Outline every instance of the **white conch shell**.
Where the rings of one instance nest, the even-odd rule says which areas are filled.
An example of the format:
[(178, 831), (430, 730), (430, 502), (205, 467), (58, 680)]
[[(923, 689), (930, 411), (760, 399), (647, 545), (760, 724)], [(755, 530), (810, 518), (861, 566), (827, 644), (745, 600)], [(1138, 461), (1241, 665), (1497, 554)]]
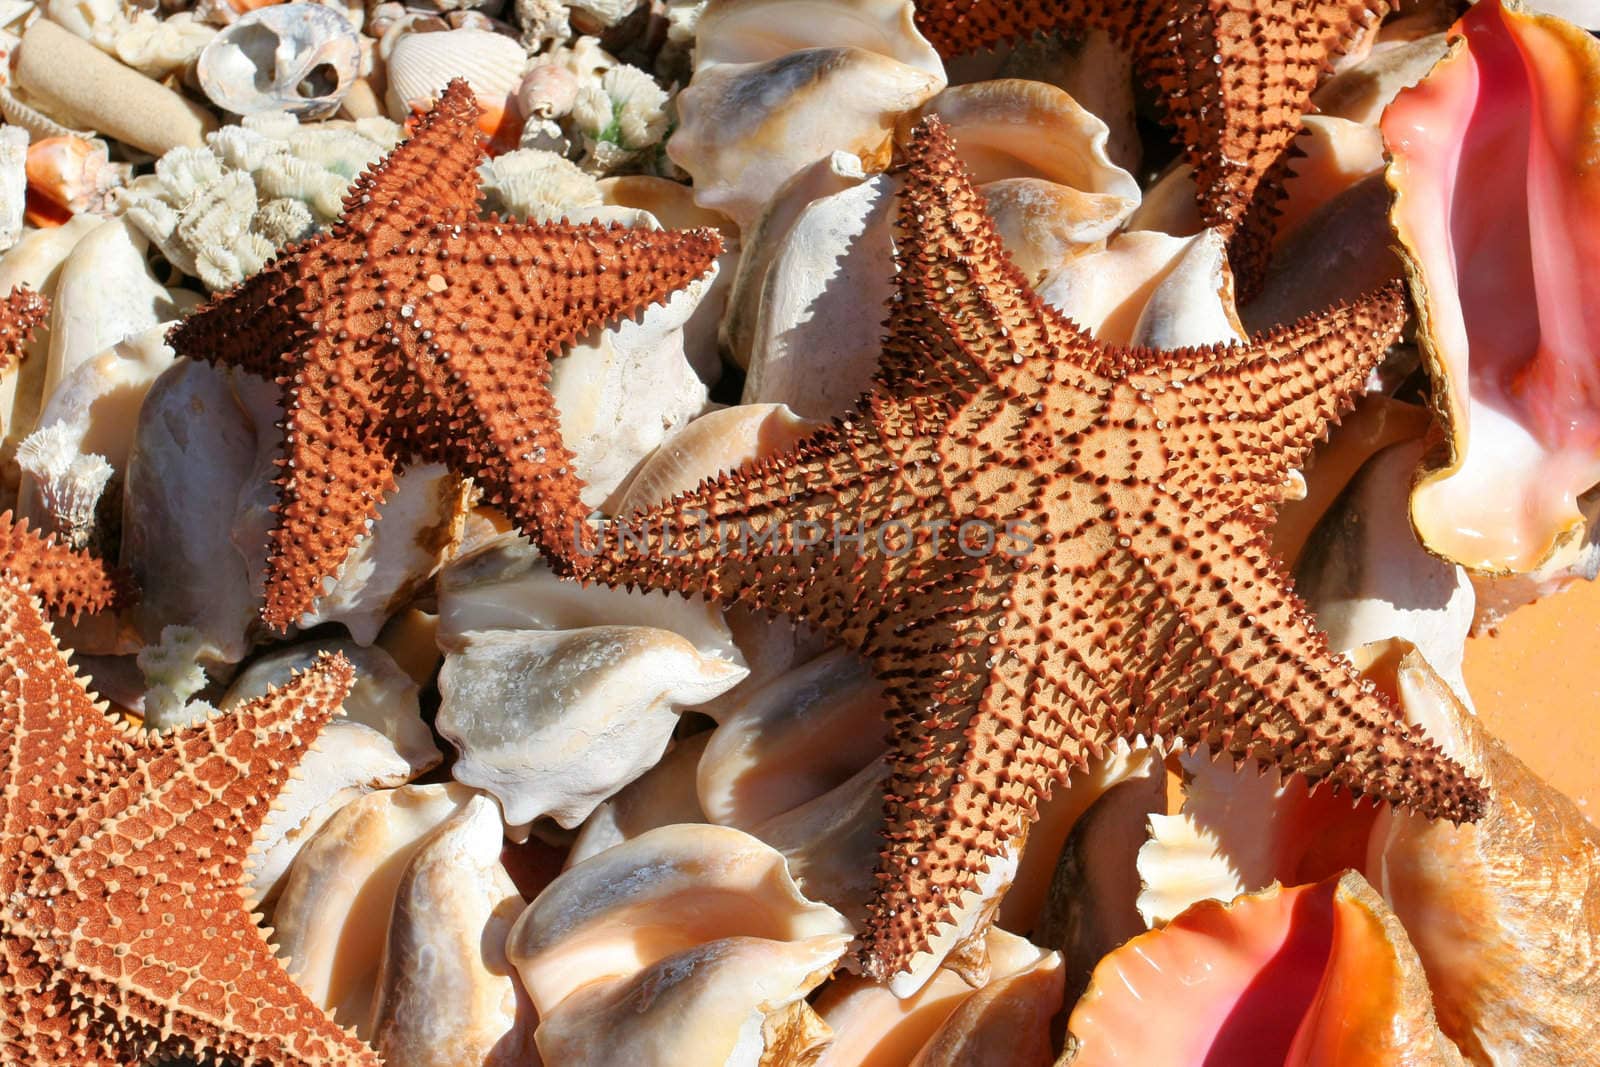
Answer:
[(1015, 879), (1025, 840), (1011, 839), (998, 856), (988, 858), (988, 869), (979, 876), (973, 888), (953, 904), (949, 922), (941, 925), (930, 939), (926, 949), (913, 955), (905, 969), (892, 977), (886, 986), (895, 996), (903, 998), (914, 995), (944, 966), (957, 966), (971, 984), (980, 985), (990, 977), (990, 962), (983, 952), (983, 938), (1005, 894)]
[(959, 154), (986, 200), (999, 232), (1017, 267), (1034, 280), (1080, 252), (1100, 245), (1126, 221), (1141, 201), (1138, 181), (1111, 161), (1107, 153), (1108, 127), (1061, 89), (1037, 80), (1002, 79), (950, 87), (926, 103), (920, 114), (937, 116), (947, 123)]
[(534, 1055), (532, 1012), (519, 995), (517, 979), (504, 955), (505, 938), (524, 904), (501, 862), (502, 828), (493, 801), (476, 795), (417, 846), (397, 885), (369, 1031), (372, 1043), (388, 1067), (523, 1067)]
[(640, 1067), (676, 1067), (690, 1062), (742, 1067), (781, 1062), (809, 1063), (829, 1034), (804, 998), (830, 974), (849, 942), (849, 935), (837, 934), (786, 942), (747, 937), (728, 937), (692, 947), (652, 965), (629, 980), (598, 983), (575, 992), (541, 1020), (537, 1036), (540, 1053), (547, 1062), (583, 1067), (607, 1067), (623, 1063)]
[(685, 639), (700, 655), (740, 664), (740, 655), (719, 612), (701, 598), (687, 599), (656, 592), (634, 592), (597, 586), (583, 587), (557, 577), (524, 538), (514, 533), (503, 533), (447, 566), (438, 578), (439, 644), (447, 650), (458, 647), (470, 631), (503, 630), (568, 630), (605, 625), (650, 627), (669, 631)]
[(336, 720), (324, 728), (317, 741), (301, 761), (295, 777), (289, 780), (256, 836), (249, 871), (250, 899), (258, 906), (272, 903), (281, 888), (285, 876), (299, 849), (340, 809), (365, 793), (406, 784), (417, 773), (386, 737), (364, 725)]
[(542, 1019), (548, 1019), (565, 999), (587, 986), (632, 977), (689, 949), (734, 937), (793, 943), (840, 937), (839, 951), (852, 929), (833, 908), (806, 900), (789, 876), (783, 856), (754, 837), (730, 828), (688, 823), (656, 829), (599, 854), (565, 871), (530, 904), (512, 930), (506, 949)]
[(1359, 63), (1339, 71), (1320, 85), (1312, 97), (1319, 114), (1373, 126), (1378, 122), (1384, 110), (1399, 91), (1418, 82), (1447, 53), (1447, 34), (1441, 32), (1404, 42), (1377, 47)]
[(995, 978), (961, 1003), (911, 1062), (910, 1067), (960, 1067), (967, 1064), (1004, 1062), (1010, 1067), (1046, 1067), (1054, 1061), (1051, 1019), (1062, 1007), (1064, 976), (1060, 954), (1047, 952), (1031, 966), (1003, 978)]
[(1296, 573), (1296, 584), (1335, 651), (1350, 651), (1374, 641), (1398, 637), (1417, 647), (1463, 701), (1471, 706), (1462, 672), (1464, 645), (1474, 619), (1475, 595), (1465, 569), (1428, 553), (1417, 541), (1407, 513), (1407, 500), (1424, 447), (1420, 440), (1393, 445), (1374, 456), (1350, 484), (1333, 513), (1324, 518), (1307, 546)]
[(644, 774), (597, 807), (583, 825), (568, 852), (565, 865), (570, 867), (606, 850), (657, 828), (680, 823), (706, 822), (696, 794), (696, 768), (713, 731), (707, 730), (672, 744), (664, 756)]
[(334, 112), (361, 72), (361, 46), (355, 27), (338, 9), (318, 3), (294, 2), (263, 7), (249, 12), (227, 26), (201, 52), (195, 73), (207, 97), (222, 110), (242, 115), (265, 111), (283, 111), (313, 119)]
[(146, 643), (155, 643), (166, 625), (192, 626), (213, 645), (212, 659), (237, 663), (247, 653), (258, 608), (244, 557), (235, 549), (225, 524), (218, 522), (218, 508), (230, 510), (249, 478), (256, 452), (255, 434), (230, 385), (228, 373), (204, 363), (178, 361), (155, 381), (141, 406), (126, 473), (121, 561), (139, 583), (141, 594), (131, 614)]
[(63, 264), (54, 291), (48, 338), (48, 361), (41, 394), (48, 397), (72, 370), (97, 354), (132, 335), (179, 317), (182, 310), (151, 272), (145, 257), (148, 242), (123, 219), (106, 220), (76, 243)]
[[(921, 991), (902, 1000), (882, 985), (849, 975), (835, 978), (816, 998), (816, 1008), (833, 1031), (833, 1040), (814, 1067), (905, 1067), (954, 1020), (956, 1029), (965, 1026), (954, 1018), (957, 1008), (980, 992), (953, 970), (940, 970)], [(998, 988), (1021, 976), (1054, 977), (1056, 1010), (1060, 1008), (1061, 959), (1058, 953), (1040, 948), (1025, 939), (998, 928), (991, 928), (985, 936), (985, 951), (990, 962), (991, 978), (981, 989)], [(1002, 1056), (976, 1063), (1011, 1063), (1009, 1058)]]
[(751, 832), (784, 854), (797, 885), (809, 897), (831, 905), (856, 927), (865, 923), (868, 902), (877, 884), (874, 874), (883, 840), (883, 794), (888, 771), (885, 761), (877, 758), (841, 784), (753, 827)]
[(697, 202), (728, 214), (746, 234), (773, 193), (807, 166), (837, 150), (856, 154), (875, 171), (885, 164), (895, 118), (925, 102), (946, 83), (937, 54), (913, 27), (913, 5), (905, 0), (726, 0), (709, 5), (697, 24), (695, 77), (678, 98), (681, 126), (668, 143), (668, 155), (693, 176)]
[(718, 723), (699, 767), (698, 790), (701, 806), (711, 821), (747, 830), (838, 787), (871, 763), (885, 749), (885, 728), (879, 727), (885, 706), (881, 685), (856, 655), (840, 648), (783, 675), (759, 689), (721, 702), (716, 710)]
[(327, 821), (304, 845), (291, 866), (272, 914), (273, 940), (297, 984), (318, 1005), (368, 1039), (371, 1007), (397, 887), (407, 864), (425, 838), (478, 794), (464, 786), (451, 783), (407, 786), (370, 793), (351, 802)]
[(1168, 348), (1239, 341), (1245, 338), (1233, 305), (1232, 283), (1226, 260), (1226, 243), (1219, 231), (1207, 230), (1188, 238), (1150, 231), (1124, 233), (1112, 239), (1104, 251), (1082, 255), (1047, 275), (1038, 289), (1039, 296), (1106, 343)]
[(744, 403), (784, 403), (804, 417), (821, 418), (842, 414), (871, 383), (881, 351), (881, 329), (895, 271), (892, 248), (897, 181), (884, 174), (817, 199), (801, 210), (777, 246), (759, 286), (750, 293), (759, 303), (749, 341), (749, 371), (743, 396)]
[(587, 483), (581, 498), (591, 506), (599, 505), (669, 433), (701, 413), (707, 401), (707, 389), (684, 353), (685, 326), (714, 286), (717, 271), (715, 267), (641, 315), (595, 331), (574, 344), (564, 357), (553, 361), (549, 388), (559, 411), (562, 438), (575, 457), (578, 475)]
[(420, 713), (419, 687), (381, 647), (365, 647), (345, 639), (321, 639), (283, 648), (256, 659), (233, 679), (223, 703), (230, 704), (264, 694), (270, 686), (280, 686), (297, 671), (303, 670), (324, 652), (338, 652), (356, 668), (356, 681), (342, 705), (344, 714), (339, 721), (364, 726), (388, 739), (417, 775), (439, 764), (443, 757)]
[(8, 125), (0, 128), (0, 252), (10, 249), (20, 238), (23, 230), (27, 179), (25, 169), (29, 137), (27, 131), (19, 127)]
[(504, 107), (522, 79), (527, 54), (514, 38), (476, 29), (459, 29), (436, 32), (409, 32), (397, 38), (387, 56), (388, 88), (386, 102), (390, 118), (403, 122), (415, 108), (424, 107), (441, 93), (452, 78), (464, 78), (485, 106)]
[(1376, 128), (1347, 119), (1324, 115), (1307, 115), (1302, 120), (1303, 130), (1294, 143), (1298, 151), (1292, 175), (1286, 179), (1274, 239), (1278, 247), (1329, 201), (1361, 180), (1382, 171), (1384, 164), (1383, 138)]
[(723, 693), (745, 675), (745, 669), (723, 658), (704, 656), (683, 637), (645, 626), (597, 626), (567, 631), (469, 631), (453, 644), (438, 678), (441, 698), (436, 728), (462, 752), (451, 773), (459, 780), (484, 789), (499, 799), (509, 824), (525, 824), (545, 815), (570, 828), (585, 820), (598, 804), (649, 769), (659, 759), (677, 723), (678, 711)]
[[(38, 429), (27, 440), (32, 443), (42, 434), (50, 434), (54, 480), (31, 473), (19, 450), (19, 462), (25, 467), (18, 494), (18, 513), (38, 527), (66, 534), (58, 505), (65, 502), (59, 481), (63, 475), (70, 479), (77, 460), (98, 456), (107, 476), (125, 471), (141, 404), (155, 379), (177, 358), (164, 339), (166, 324), (161, 324), (116, 344), (75, 369), (50, 396), (40, 416)], [(87, 527), (93, 526), (96, 499), (83, 502)]]

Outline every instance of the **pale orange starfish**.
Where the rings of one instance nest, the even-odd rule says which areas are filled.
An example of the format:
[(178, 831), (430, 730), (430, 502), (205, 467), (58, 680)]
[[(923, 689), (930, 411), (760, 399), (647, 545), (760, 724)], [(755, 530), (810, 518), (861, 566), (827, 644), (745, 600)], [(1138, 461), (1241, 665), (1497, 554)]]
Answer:
[(891, 751), (879, 879), (859, 942), (862, 969), (880, 979), (906, 969), (992, 861), (1028, 828), (1042, 799), (1115, 739), (1145, 735), (1252, 759), (1437, 817), (1470, 821), (1482, 810), (1483, 790), (1330, 649), (1271, 557), (1263, 533), (1289, 476), (1357, 392), (1406, 319), (1397, 286), (1243, 345), (1160, 353), (1106, 347), (1040, 302), (1011, 262), (941, 127), (933, 123), (914, 134), (899, 216), (897, 284), (877, 384), (848, 415), (781, 456), (738, 469), (627, 522), (635, 534), (608, 539), (588, 576), (615, 584), (693, 592), (802, 619), (866, 656), (888, 692)]

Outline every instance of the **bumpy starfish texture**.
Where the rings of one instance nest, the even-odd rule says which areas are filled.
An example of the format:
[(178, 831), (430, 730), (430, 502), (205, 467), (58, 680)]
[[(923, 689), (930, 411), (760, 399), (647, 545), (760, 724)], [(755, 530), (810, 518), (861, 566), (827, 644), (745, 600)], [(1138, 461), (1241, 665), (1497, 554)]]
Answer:
[(0, 303), (0, 373), (21, 362), (23, 346), (36, 328), (44, 321), (49, 309), (49, 302), (35, 291), (20, 286), (13, 289)]
[(0, 574), (27, 588), (38, 597), (52, 614), (69, 617), (74, 622), (84, 613), (94, 614), (116, 606), (130, 593), (126, 574), (107, 567), (101, 560), (84, 552), (73, 550), (31, 529), (26, 520), (16, 520), (10, 510), (0, 514)]
[(602, 544), (588, 578), (695, 593), (799, 617), (866, 655), (890, 698), (891, 767), (878, 881), (856, 955), (863, 971), (881, 979), (906, 968), (993, 858), (1024, 832), (1049, 792), (1116, 738), (1143, 735), (1275, 763), (1285, 770), (1438, 817), (1470, 821), (1482, 810), (1482, 789), (1329, 648), (1270, 556), (1264, 533), (1288, 476), (1346, 407), (1405, 319), (1397, 286), (1240, 346), (1155, 353), (1106, 347), (1041, 303), (1009, 261), (944, 132), (932, 124), (915, 133), (899, 218), (897, 285), (877, 381), (849, 415), (782, 456), (729, 473), (630, 521)]
[(326, 657), (284, 687), (226, 713), (160, 738), (120, 727), (93, 701), (54, 641), (32, 596), (0, 577), (0, 965), (0, 1063), (48, 1067), (124, 1067), (158, 1057), (228, 1057), (244, 1064), (283, 1067), (379, 1067), (376, 1054), (329, 1019), (289, 979), (244, 903), (247, 851), (277, 793), (349, 690), (354, 672), (342, 658)]
[(716, 233), (632, 230), (600, 225), (529, 225), (477, 215), (478, 167), (483, 155), (473, 92), (457, 80), (401, 147), (355, 182), (338, 225), (284, 254), (174, 328), (169, 341), (182, 355), (237, 367), (280, 382), (286, 405), (276, 526), (272, 532), (263, 618), (281, 630), (306, 613), (375, 516), (403, 461), (438, 461), (475, 480), (487, 502), (501, 508), (544, 549), (570, 538), (585, 511), (548, 388), (548, 356), (597, 326), (656, 304), (711, 268), (721, 246)]
[(1265, 264), (1290, 149), (1320, 78), (1369, 20), (1382, 17), (1392, 5), (1383, 0), (924, 0), (918, 4), (918, 26), (944, 55), (958, 55), (1029, 34), (1057, 30), (1105, 29), (1127, 49), (1176, 128), (1195, 174), (1203, 222), (1233, 235), (1232, 268), (1247, 284)]

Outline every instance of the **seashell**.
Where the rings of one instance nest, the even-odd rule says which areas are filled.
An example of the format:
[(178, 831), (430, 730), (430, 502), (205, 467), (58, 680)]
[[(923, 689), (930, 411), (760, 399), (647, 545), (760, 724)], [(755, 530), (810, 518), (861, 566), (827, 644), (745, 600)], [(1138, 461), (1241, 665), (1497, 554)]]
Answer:
[(485, 111), (479, 122), (486, 132), (495, 132), (511, 108), (510, 99), (521, 83), (527, 54), (514, 38), (475, 29), (459, 29), (436, 32), (409, 32), (397, 37), (386, 57), (388, 81), (386, 105), (389, 116), (401, 123), (415, 111), (426, 108), (454, 77), (467, 80)]
[(1232, 278), (1227, 266), (1225, 241), (1217, 230), (1206, 230), (1193, 237), (1176, 237), (1154, 232), (1129, 232), (1114, 237), (1103, 252), (1081, 255), (1047, 275), (1038, 289), (1039, 296), (1107, 343), (1143, 346), (1160, 349), (1241, 341), (1246, 339), (1233, 307)]
[[(1397, 194), (1392, 214), (1423, 326), (1417, 331), (1445, 432), (1441, 455), (1430, 455), (1411, 498), (1411, 520), (1428, 550), (1487, 573), (1525, 572), (1576, 553), (1585, 527), (1576, 497), (1600, 481), (1600, 430), (1587, 397), (1594, 383), (1595, 327), (1581, 310), (1593, 302), (1600, 276), (1586, 255), (1600, 177), (1589, 164), (1594, 129), (1586, 119), (1590, 87), (1600, 72), (1600, 42), (1568, 23), (1483, 2), (1465, 14), (1452, 31), (1465, 36), (1420, 84), (1401, 93), (1385, 113), (1382, 132), (1392, 157), (1388, 177)], [(1461, 172), (1474, 175), (1466, 186), (1456, 180)]]
[(196, 20), (191, 11), (178, 11), (161, 19), (145, 11), (139, 11), (125, 30), (118, 34), (112, 50), (121, 61), (150, 78), (162, 80), (192, 68), (205, 48), (217, 35), (217, 29)]
[(1308, 115), (1303, 120), (1303, 128), (1294, 145), (1301, 154), (1295, 161), (1293, 175), (1286, 179), (1274, 241), (1279, 248), (1324, 205), (1363, 179), (1381, 172), (1385, 164), (1382, 136), (1374, 126), (1327, 115)]
[(749, 371), (743, 396), (744, 403), (782, 403), (807, 418), (824, 418), (844, 413), (870, 384), (880, 355), (883, 309), (892, 291), (894, 271), (892, 244), (896, 180), (882, 174), (815, 200), (801, 210), (774, 253), (755, 297), (759, 303), (750, 337)]
[(642, 626), (597, 626), (557, 632), (492, 630), (467, 632), (446, 657), (439, 679), (441, 702), (436, 727), (462, 754), (451, 770), (457, 780), (482, 788), (500, 800), (508, 824), (524, 824), (548, 815), (569, 828), (589, 818), (596, 806), (658, 762), (677, 723), (679, 710), (708, 700), (732, 687), (747, 672), (728, 660), (703, 655), (678, 634)]
[(242, 115), (266, 111), (282, 111), (309, 119), (332, 114), (361, 72), (361, 45), (356, 29), (338, 9), (318, 3), (294, 2), (267, 6), (248, 12), (222, 30), (201, 52), (195, 71), (205, 95), (222, 110)]
[(698, 793), (702, 809), (712, 822), (748, 829), (843, 784), (884, 752), (881, 730), (862, 730), (862, 724), (880, 721), (885, 707), (881, 685), (856, 655), (840, 648), (783, 675), (738, 701), (724, 701), (717, 709), (718, 723), (698, 769)]
[(58, 225), (72, 215), (81, 213), (110, 214), (113, 194), (126, 183), (132, 168), (126, 164), (111, 165), (105, 142), (74, 137), (53, 137), (34, 141), (28, 149), (26, 169), (29, 195), (27, 220), (37, 226)]
[(1400, 636), (1417, 647), (1464, 700), (1467, 688), (1461, 672), (1463, 647), (1474, 617), (1475, 594), (1464, 570), (1425, 552), (1411, 532), (1404, 506), (1423, 447), (1420, 440), (1390, 446), (1372, 458), (1345, 491), (1334, 511), (1320, 524), (1297, 570), (1296, 584), (1335, 650), (1352, 650), (1374, 641)]
[(472, 798), (416, 846), (397, 884), (372, 1014), (369, 1038), (384, 1062), (392, 1067), (454, 1067), (461, 1064), (514, 1067), (535, 1058), (533, 1015), (520, 998), (516, 978), (503, 952), (507, 934), (525, 904), (499, 859), (503, 842), (500, 819), (492, 801), (480, 795)]
[(108, 56), (88, 42), (48, 19), (38, 19), (29, 26), (16, 50), (13, 86), (29, 105), (67, 127), (91, 130), (156, 155), (181, 145), (199, 147), (205, 134), (216, 128), (215, 117), (198, 104)]
[(1436, 825), (1384, 810), (1370, 837), (1366, 870), (1406, 927), (1426, 969), (1441, 1026), (1473, 1065), (1527, 1065), (1581, 1062), (1600, 1039), (1600, 974), (1592, 964), (1600, 932), (1600, 834), (1573, 802), (1547, 784), (1488, 733), (1414, 649), (1400, 659), (1395, 684), (1408, 717), (1421, 722), (1491, 790), (1488, 808), (1479, 823), (1464, 826)]
[(655, 829), (570, 867), (531, 902), (511, 930), (506, 949), (542, 1019), (548, 1021), (561, 1005), (580, 990), (631, 979), (657, 963), (668, 964), (687, 950), (732, 939), (805, 945), (838, 940), (835, 959), (852, 931), (833, 908), (806, 900), (790, 878), (782, 855), (752, 836), (731, 828), (691, 824)]
[(1389, 104), (1400, 91), (1414, 84), (1427, 74), (1448, 50), (1446, 33), (1436, 33), (1409, 41), (1375, 48), (1359, 62), (1341, 70), (1324, 81), (1313, 94), (1313, 100), (1322, 115), (1344, 119), (1370, 126), (1376, 125)]
[(787, 450), (824, 424), (799, 418), (784, 405), (744, 404), (707, 413), (673, 433), (641, 464), (632, 478), (619, 490), (606, 510), (613, 514), (626, 516), (689, 490), (720, 471), (733, 469), (754, 458)]
[[(104, 220), (91, 216), (75, 217), (61, 227), (27, 231), (14, 247), (0, 257), (0, 282), (6, 293), (18, 285), (25, 285), (48, 297), (53, 296), (61, 265), (82, 238), (99, 227)], [(48, 368), (48, 329), (37, 331), (23, 347), (23, 360), (12, 372), (0, 376), (0, 422), (6, 434), (0, 454), (11, 455), (22, 438), (36, 428), (39, 411), (44, 399), (44, 382)]]
[(1573, 23), (1588, 31), (1600, 31), (1600, 14), (1592, 5), (1579, 0), (1530, 0), (1524, 4), (1523, 9), (1545, 15), (1555, 16)]
[[(1125, 222), (1138, 205), (1141, 193), (1136, 179), (1113, 163), (1107, 154), (1108, 126), (1059, 88), (1039, 81), (1001, 79), (947, 88), (921, 108), (920, 116), (936, 115), (949, 124), (958, 152), (987, 200), (1001, 236), (1020, 269), (1035, 280), (1073, 255), (1102, 243)], [(901, 134), (908, 133), (912, 121), (902, 120)]]
[(98, 49), (108, 52), (112, 50), (116, 40), (129, 24), (129, 15), (116, 0), (46, 0), (41, 6), (45, 17), (69, 30), (75, 35), (95, 45)]
[(0, 126), (0, 253), (14, 246), (22, 235), (27, 181), (26, 164), (29, 140), (28, 131), (17, 126)]
[(521, 41), (532, 53), (553, 42), (563, 42), (572, 36), (567, 5), (560, 0), (514, 0), (515, 23), (521, 28)]
[(1205, 227), (1200, 217), (1192, 166), (1180, 159), (1172, 163), (1147, 185), (1139, 206), (1128, 220), (1126, 228), (1130, 232), (1153, 231), (1177, 237), (1189, 237), (1200, 233)]
[[(839, 975), (820, 991), (814, 1004), (833, 1032), (832, 1041), (814, 1067), (902, 1067), (938, 1040), (948, 1026), (952, 1037), (984, 1029), (976, 1024), (985, 1013), (981, 1006), (959, 1021), (956, 1016), (959, 1007), (980, 993), (952, 970), (941, 970), (917, 993), (906, 999), (897, 998), (883, 986), (855, 976)], [(981, 989), (1004, 988), (1011, 980), (1028, 976), (1047, 979), (1053, 974), (1054, 996), (1048, 1011), (1052, 1013), (1060, 1009), (1060, 958), (1057, 953), (1040, 948), (1023, 938), (993, 927), (984, 937), (993, 975)], [(1011, 987), (1013, 994), (1040, 993), (1039, 1004), (1049, 999), (1049, 991), (1030, 981), (1019, 987)], [(966, 1062), (1012, 1062), (1006, 1055)], [(1026, 1026), (1018, 1026), (1017, 1037), (1029, 1037)]]
[(1517, 609), (1561, 592), (1580, 582), (1594, 581), (1600, 574), (1600, 495), (1590, 492), (1579, 498), (1578, 507), (1584, 519), (1586, 533), (1575, 551), (1527, 573), (1498, 576), (1479, 574), (1470, 575), (1476, 597), (1472, 631), (1475, 637), (1495, 631)]
[(360, 725), (388, 739), (417, 775), (441, 763), (442, 755), (433, 740), (432, 732), (421, 717), (417, 685), (384, 650), (341, 639), (322, 639), (282, 648), (255, 660), (235, 677), (223, 701), (225, 707), (264, 694), (270, 686), (278, 686), (311, 663), (323, 652), (339, 652), (357, 669), (356, 681), (344, 702), (341, 723)]
[[(124, 339), (71, 372), (51, 395), (39, 417), (38, 428), (18, 447), (18, 461), (24, 472), (19, 486), (17, 513), (36, 527), (54, 532), (80, 547), (87, 546), (94, 531), (99, 494), (113, 474), (126, 471), (139, 408), (154, 382), (177, 358), (165, 342), (165, 323)], [(88, 493), (94, 483), (81, 483), (78, 476), (92, 473), (99, 487)]]
[(558, 119), (570, 113), (576, 101), (580, 82), (575, 73), (559, 64), (551, 63), (540, 63), (529, 68), (516, 89), (515, 96), (518, 110), (523, 116), (544, 119)]
[(1271, 889), (1224, 904), (1208, 901), (1196, 905), (1164, 928), (1141, 935), (1109, 954), (1095, 970), (1090, 989), (1074, 1008), (1068, 1023), (1070, 1057), (1074, 1067), (1108, 1064), (1283, 1063), (1286, 1067), (1338, 1063), (1460, 1065), (1461, 1057), (1439, 1031), (1420, 962), (1395, 915), (1358, 874), (1353, 872), (1312, 885)]
[(581, 499), (591, 506), (600, 504), (669, 433), (701, 414), (707, 401), (706, 388), (685, 355), (685, 326), (715, 286), (716, 269), (684, 286), (664, 303), (653, 305), (639, 316), (589, 334), (572, 345), (565, 357), (553, 362), (549, 389), (560, 413), (561, 436), (576, 458), (577, 473), (587, 483)]
[(1063, 975), (1059, 956), (1050, 952), (1037, 964), (1008, 977), (994, 979), (962, 1002), (912, 1061), (909, 1067), (956, 1067), (960, 1065), (1003, 1062), (1014, 1067), (1047, 1067), (1055, 1061), (1050, 1020), (1060, 1010), (1063, 994)]
[(779, 189), (763, 207), (753, 226), (740, 230), (741, 253), (720, 332), (721, 343), (736, 366), (749, 368), (758, 318), (765, 305), (763, 289), (766, 273), (800, 214), (815, 200), (847, 189), (867, 179), (859, 158), (849, 152), (835, 152), (804, 168)]
[(395, 898), (404, 871), (421, 843), (452, 816), (462, 811), (477, 794), (466, 787), (453, 784), (408, 785), (363, 795), (342, 808), (308, 839), (292, 863), (272, 913), (273, 941), (298, 985), (317, 1004), (370, 1041), (371, 1007)]
[(227, 373), (200, 362), (180, 361), (161, 374), (152, 385), (141, 406), (126, 473), (121, 562), (133, 574), (142, 592), (130, 614), (146, 643), (155, 643), (166, 625), (185, 625), (205, 636), (212, 662), (236, 663), (247, 654), (258, 608), (244, 557), (235, 549), (225, 525), (217, 521), (218, 501), (231, 507), (250, 476), (257, 450), (256, 435), (233, 392)]
[(699, 1062), (751, 1067), (770, 1062), (810, 1062), (827, 1040), (828, 1032), (804, 997), (826, 978), (850, 941), (843, 933), (787, 942), (733, 936), (693, 947), (647, 968), (632, 979), (592, 985), (576, 992), (541, 1021), (537, 1035), (539, 1050), (547, 1062), (598, 1067), (621, 1063), (660, 1067)]
[(946, 84), (938, 54), (912, 27), (913, 4), (900, 0), (845, 3), (834, 0), (731, 0), (709, 5), (697, 23), (694, 78), (678, 98), (681, 125), (668, 144), (668, 155), (693, 176), (697, 202), (730, 216), (747, 235), (772, 193), (808, 166), (838, 150), (857, 155), (869, 171), (886, 165), (895, 117), (919, 107)]
[(740, 655), (719, 612), (700, 599), (598, 587), (583, 587), (557, 578), (522, 536), (509, 533), (497, 535), (485, 546), (452, 562), (438, 576), (439, 645), (446, 650), (458, 649), (470, 631), (525, 630), (561, 631), (600, 626), (639, 626), (670, 631), (686, 640), (699, 656), (740, 663)]
[(571, 866), (659, 827), (682, 823), (706, 822), (696, 791), (696, 769), (713, 731), (703, 731), (683, 740), (673, 742), (661, 759), (641, 776), (599, 805), (584, 823), (567, 854), (566, 865)]
[(324, 728), (315, 746), (303, 758), (298, 775), (287, 784), (255, 837), (249, 881), (252, 902), (259, 907), (268, 906), (276, 899), (288, 870), (300, 848), (342, 808), (365, 793), (404, 785), (418, 773), (397, 751), (387, 737), (361, 724), (336, 720)]
[(880, 757), (837, 786), (754, 826), (751, 832), (784, 854), (793, 877), (804, 893), (837, 909), (855, 927), (866, 917), (866, 905), (875, 884), (874, 873), (882, 840), (882, 796), (888, 766)]

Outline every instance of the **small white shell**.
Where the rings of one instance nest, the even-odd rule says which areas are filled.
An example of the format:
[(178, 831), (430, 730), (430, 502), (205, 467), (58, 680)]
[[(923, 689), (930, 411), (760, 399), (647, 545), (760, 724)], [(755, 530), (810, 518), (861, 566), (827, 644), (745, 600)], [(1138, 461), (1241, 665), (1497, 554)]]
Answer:
[(249, 12), (221, 31), (202, 51), (197, 65), (198, 80), (209, 99), (223, 110), (242, 115), (265, 111), (285, 111), (310, 118), (328, 114), (335, 110), (360, 73), (361, 49), (356, 29), (338, 10), (318, 3), (296, 2), (269, 6)]
[(517, 979), (504, 955), (505, 938), (524, 904), (500, 860), (503, 841), (500, 820), (491, 799), (480, 795), (471, 799), (416, 847), (397, 885), (369, 1029), (373, 1046), (390, 1067), (519, 1067), (535, 1057), (532, 1013), (519, 996)]
[(409, 32), (397, 38), (387, 58), (388, 85), (386, 103), (390, 118), (402, 122), (417, 108), (426, 107), (453, 78), (464, 78), (485, 106), (504, 107), (521, 82), (527, 54), (514, 38), (473, 28), (434, 32)]

